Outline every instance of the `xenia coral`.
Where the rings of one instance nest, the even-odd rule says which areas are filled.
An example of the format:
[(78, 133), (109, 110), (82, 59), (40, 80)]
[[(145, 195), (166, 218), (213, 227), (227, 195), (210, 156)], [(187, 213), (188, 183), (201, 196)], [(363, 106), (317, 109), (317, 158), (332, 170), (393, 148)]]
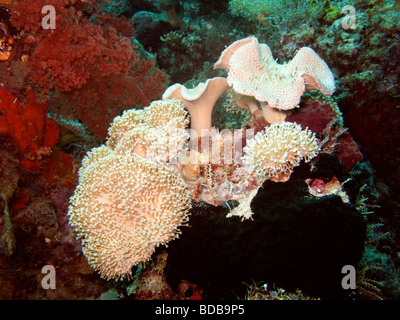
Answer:
[(247, 145), (244, 148), (243, 164), (249, 172), (255, 172), (263, 180), (268, 179), (276, 181), (284, 182), (288, 180), (292, 172), (293, 168), (299, 165), (303, 158), (307, 163), (318, 154), (320, 149), (314, 133), (307, 129), (303, 131), (299, 124), (284, 121), (282, 122), (273, 124), (265, 129), (265, 131), (257, 133), (253, 139), (247, 141)]

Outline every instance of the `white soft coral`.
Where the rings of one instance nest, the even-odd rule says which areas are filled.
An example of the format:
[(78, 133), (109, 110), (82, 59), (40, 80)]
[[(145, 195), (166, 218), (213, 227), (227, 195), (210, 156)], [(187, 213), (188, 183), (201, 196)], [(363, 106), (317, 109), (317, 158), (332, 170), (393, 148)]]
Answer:
[(264, 117), (273, 108), (280, 110), (289, 110), (298, 106), (300, 102), (301, 97), (306, 90), (319, 90), (325, 95), (331, 95), (335, 89), (335, 84), (333, 74), (327, 65), (314, 50), (308, 47), (301, 48), (290, 62), (282, 64), (277, 63), (274, 59), (270, 48), (265, 44), (259, 44), (255, 37), (250, 37), (236, 41), (224, 50), (214, 68), (228, 69), (227, 84), (232, 86), (234, 91), (240, 94), (248, 96), (252, 96), (257, 100), (263, 103), (261, 107), (270, 108), (265, 110)]

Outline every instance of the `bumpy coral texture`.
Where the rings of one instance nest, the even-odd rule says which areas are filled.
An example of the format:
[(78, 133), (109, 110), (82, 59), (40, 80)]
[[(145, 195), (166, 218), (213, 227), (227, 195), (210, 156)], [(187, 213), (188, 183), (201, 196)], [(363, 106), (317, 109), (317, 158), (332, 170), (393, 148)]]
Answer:
[[(32, 70), (32, 78), (45, 89), (55, 90), (61, 94), (54, 104), (54, 112), (73, 119), (78, 119), (87, 125), (92, 132), (102, 139), (106, 137), (107, 129), (109, 124), (115, 116), (128, 107), (142, 107), (148, 105), (150, 101), (161, 96), (167, 79), (166, 75), (160, 70), (156, 68), (154, 62), (150, 60), (140, 59), (135, 52), (131, 39), (121, 36), (112, 25), (102, 26), (87, 22), (82, 22), (80, 26), (67, 26), (57, 35), (43, 35), (30, 65)], [(85, 46), (73, 45), (69, 42), (72, 37), (78, 43), (85, 43)], [(50, 43), (52, 48), (57, 49), (48, 50)]]
[(122, 279), (131, 275), (131, 268), (138, 263), (149, 260), (156, 247), (178, 237), (180, 233), (179, 227), (187, 223), (190, 204), (190, 194), (183, 179), (172, 170), (166, 166), (152, 162), (134, 154), (114, 152), (104, 146), (90, 152), (83, 163), (83, 167), (80, 171), (79, 184), (71, 201), (69, 210), (70, 224), (82, 241), (83, 253), (88, 258), (88, 263), (106, 279)]
[(124, 112), (123, 115), (115, 118), (109, 129), (109, 135), (108, 146), (116, 150), (126, 152), (133, 152), (139, 154), (144, 157), (157, 161), (166, 162), (172, 160), (178, 153), (189, 138), (189, 133), (185, 130), (189, 123), (189, 116), (182, 102), (176, 99), (171, 99), (162, 101), (158, 100), (151, 103), (150, 106), (142, 110), (129, 110)]
[[(31, 47), (26, 64), (29, 74), (30, 83), (41, 100), (47, 99), (51, 94), (50, 111), (65, 118), (82, 121), (99, 139), (106, 139), (108, 124), (124, 110), (134, 107), (139, 108), (148, 105), (151, 101), (160, 97), (165, 88), (168, 77), (162, 70), (158, 69), (152, 60), (139, 57), (132, 37), (134, 33), (133, 24), (129, 19), (107, 15), (88, 17), (82, 13), (82, 2), (66, 0), (51, 0), (47, 2), (40, 0), (35, 0), (28, 6), (22, 2), (13, 6), (11, 23), (25, 34), (21, 46)], [(40, 10), (44, 4), (54, 5), (57, 13), (56, 30), (45, 30), (40, 27), (43, 15)]]
[(112, 123), (108, 129), (108, 139), (107, 144), (110, 148), (114, 148), (124, 135), (131, 130), (135, 129), (138, 125), (142, 125), (144, 120), (143, 118), (143, 114), (142, 110), (130, 109), (123, 112), (121, 116), (115, 117)]
[(255, 37), (251, 37), (237, 41), (229, 46), (222, 54), (220, 58), (215, 65), (215, 68), (223, 68), (228, 69), (228, 84), (233, 86), (234, 91), (243, 95), (254, 96), (258, 101), (265, 102), (271, 107), (283, 110), (293, 109), (299, 105), (301, 97), (306, 90), (318, 90), (325, 94), (331, 95), (335, 89), (334, 77), (326, 63), (311, 48), (305, 47), (301, 48), (296, 55), (290, 62), (283, 64), (278, 64), (274, 59), (271, 51), (268, 45), (264, 44), (259, 44)]
[(262, 179), (269, 179), (283, 182), (288, 180), (294, 167), (298, 166), (303, 158), (307, 163), (319, 153), (319, 147), (314, 133), (307, 129), (303, 131), (300, 125), (284, 121), (284, 122), (277, 123), (265, 128), (265, 131), (257, 133), (253, 139), (249, 140), (244, 148), (243, 164), (249, 172), (254, 171)]

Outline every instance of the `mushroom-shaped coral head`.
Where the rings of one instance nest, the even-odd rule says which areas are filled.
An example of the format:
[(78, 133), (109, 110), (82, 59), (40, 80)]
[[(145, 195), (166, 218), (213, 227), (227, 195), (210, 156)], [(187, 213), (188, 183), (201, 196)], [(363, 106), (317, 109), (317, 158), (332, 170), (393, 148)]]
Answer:
[(248, 38), (237, 41), (224, 50), (220, 58), (214, 66), (214, 68), (222, 68), (228, 70), (227, 83), (233, 87), (234, 91), (243, 95), (254, 96), (257, 101), (264, 102), (271, 108), (275, 108), (281, 110), (289, 110), (298, 106), (300, 102), (301, 97), (306, 90), (320, 90), (324, 95), (329, 95), (333, 93), (335, 89), (334, 77), (331, 71), (325, 62), (311, 48), (305, 47), (301, 48), (296, 55), (289, 63), (279, 64), (273, 58), (270, 48), (265, 44), (259, 44), (255, 37), (248, 37)]
[(200, 136), (202, 130), (209, 130), (211, 127), (212, 110), (219, 97), (225, 92), (228, 87), (226, 84), (226, 78), (216, 77), (215, 78), (209, 79), (205, 83), (201, 83), (194, 88), (189, 89), (180, 84), (175, 84), (168, 88), (163, 95), (162, 99), (178, 99), (182, 101), (189, 112), (191, 120), (191, 128)]
[(141, 126), (130, 131), (119, 141), (114, 150), (120, 153), (134, 153), (140, 156), (153, 161), (167, 163), (176, 163), (178, 155), (189, 138), (189, 133), (184, 128), (179, 128), (177, 124), (173, 123), (169, 123), (169, 126), (154, 128), (147, 126)]
[(131, 268), (138, 263), (149, 260), (156, 247), (178, 237), (180, 233), (179, 227), (187, 223), (191, 200), (191, 196), (183, 179), (172, 169), (164, 165), (149, 161), (137, 155), (112, 151), (107, 147), (103, 146), (91, 151), (84, 163), (85, 167), (80, 171), (79, 184), (70, 202), (69, 213), (69, 223), (81, 240), (83, 253), (88, 258), (88, 263), (106, 279), (120, 279), (131, 276)]
[(320, 149), (314, 133), (307, 129), (303, 131), (299, 124), (284, 121), (279, 123), (275, 123), (265, 128), (264, 132), (258, 132), (253, 139), (248, 140), (244, 149), (243, 164), (247, 171), (256, 173), (261, 180), (269, 179), (278, 182), (284, 182), (288, 180), (292, 172), (293, 168), (299, 165), (303, 158), (307, 163), (318, 154)]

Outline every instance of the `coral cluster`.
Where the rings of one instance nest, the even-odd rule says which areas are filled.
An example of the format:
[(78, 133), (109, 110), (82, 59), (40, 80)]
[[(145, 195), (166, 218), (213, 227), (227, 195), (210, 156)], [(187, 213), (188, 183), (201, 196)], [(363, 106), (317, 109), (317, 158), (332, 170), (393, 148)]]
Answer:
[(266, 283), (265, 285), (253, 283), (248, 286), (248, 290), (246, 296), (246, 300), (305, 300), (319, 300), (321, 299), (309, 297), (302, 293), (300, 289), (298, 289), (294, 292), (288, 292), (281, 288), (274, 288), (276, 287), (270, 288)]
[[(226, 17), (216, 17), (211, 15), (204, 19), (200, 19), (195, 16), (192, 19), (186, 20), (187, 24), (184, 28), (168, 30), (164, 27), (164, 33), (161, 38), (161, 43), (159, 47), (156, 51), (160, 61), (160, 66), (167, 71), (170, 76), (173, 83), (177, 82), (185, 84), (193, 78), (199, 75), (204, 68), (206, 66), (215, 60), (215, 55), (224, 50), (224, 44), (235, 41), (239, 37), (245, 36), (240, 34), (236, 28), (232, 26), (232, 20)], [(198, 1), (197, 5), (205, 5), (204, 1)], [(219, 18), (224, 19), (224, 21), (220, 21)], [(207, 79), (201, 79), (202, 82)]]
[[(154, 102), (142, 111), (126, 111), (121, 117), (117, 117), (110, 129), (110, 139), (108, 144), (91, 150), (83, 160), (79, 175), (79, 184), (71, 200), (69, 212), (70, 224), (82, 242), (83, 252), (88, 259), (88, 263), (106, 279), (130, 277), (134, 265), (149, 260), (156, 247), (178, 237), (180, 232), (179, 227), (186, 224), (191, 203), (191, 197), (185, 182), (176, 171), (162, 162), (176, 156), (172, 148), (167, 152), (160, 152), (159, 147), (164, 144), (168, 147), (176, 141), (179, 149), (187, 137), (175, 133), (178, 129), (184, 130), (187, 123), (187, 116), (182, 103), (176, 100)], [(154, 146), (157, 153), (148, 156)], [(177, 142), (176, 137), (182, 138)]]
[(285, 122), (276, 123), (266, 128), (264, 132), (257, 133), (253, 140), (248, 141), (244, 149), (243, 163), (246, 169), (251, 172), (255, 172), (262, 180), (267, 179), (274, 181), (287, 181), (294, 167), (298, 166), (303, 158), (306, 163), (319, 154), (320, 148), (318, 144), (314, 133), (309, 130), (302, 130), (300, 124)]
[[(192, 89), (178, 83), (171, 86), (164, 92), (163, 99), (175, 98), (181, 100), (190, 113), (192, 133), (190, 148), (179, 160), (180, 169), (192, 192), (192, 198), (217, 205), (229, 200), (241, 201), (238, 207), (227, 216), (239, 215), (248, 219), (251, 215), (249, 201), (264, 180), (287, 181), (294, 167), (298, 166), (303, 158), (307, 162), (316, 156), (320, 149), (314, 134), (307, 129), (302, 130), (301, 126), (289, 122), (280, 123), (288, 114), (281, 110), (294, 108), (298, 105), (305, 90), (318, 90), (327, 95), (332, 94), (335, 89), (333, 75), (324, 61), (311, 48), (303, 48), (290, 63), (282, 65), (276, 63), (268, 46), (264, 44), (259, 44), (255, 37), (249, 37), (233, 43), (224, 50), (213, 68), (228, 69), (228, 78), (216, 77), (199, 84)], [(259, 130), (264, 130), (264, 134), (260, 132), (254, 137), (245, 130), (233, 133), (215, 130), (211, 121), (213, 109), (218, 99), (229, 90), (235, 94), (234, 102), (241, 108), (248, 108), (256, 120), (264, 121), (264, 125)], [(243, 164), (239, 158), (245, 152)], [(268, 127), (268, 123), (279, 122)]]
[(244, 0), (229, 0), (229, 11), (233, 16), (243, 18), (249, 22), (253, 23), (257, 23), (261, 26), (271, 30), (276, 29), (279, 31), (287, 30), (297, 28), (302, 24), (303, 24), (305, 19), (311, 23), (316, 23), (325, 13), (325, 8), (329, 0), (312, 1), (290, 0), (258, 0), (254, 1)]
[[(157, 246), (175, 238), (178, 233), (177, 228), (186, 222), (189, 199), (202, 200), (219, 206), (230, 199), (244, 202), (243, 218), (251, 218), (250, 202), (263, 180), (270, 179), (277, 181), (287, 181), (294, 167), (303, 159), (307, 162), (318, 154), (319, 148), (314, 135), (308, 130), (302, 130), (299, 124), (284, 122), (265, 127), (265, 134), (260, 132), (254, 137), (247, 137), (245, 131), (220, 133), (211, 127), (211, 116), (216, 100), (228, 89), (225, 78), (216, 77), (189, 89), (179, 84), (172, 85), (163, 95), (163, 101), (155, 101), (142, 111), (130, 110), (115, 118), (109, 129), (109, 139), (106, 145), (94, 149), (83, 159), (79, 182), (70, 206), (70, 223), (82, 240), (83, 250), (90, 264), (105, 278), (122, 278), (130, 275), (132, 266), (149, 259)], [(316, 61), (307, 59), (306, 70), (312, 79), (321, 77), (319, 72), (319, 63), (330, 77), (329, 70), (317, 56)], [(189, 136), (184, 134), (188, 119), (185, 107), (189, 111), (192, 133), (188, 150), (183, 147)], [(216, 66), (230, 65), (232, 50), (226, 49)], [(231, 45), (237, 49), (245, 42), (253, 41), (258, 52), (258, 41), (254, 38), (248, 38)], [(323, 81), (307, 80), (310, 86), (325, 91)], [(243, 81), (253, 76), (253, 71), (241, 75)], [(117, 236), (116, 231), (121, 229), (123, 225), (131, 226)], [(243, 164), (239, 162), (241, 151), (245, 152)], [(175, 169), (170, 168), (173, 159), (177, 160)], [(327, 90), (334, 89), (328, 78)], [(295, 76), (301, 78), (303, 74), (299, 70)], [(275, 80), (265, 78), (267, 85)], [(300, 96), (306, 88), (304, 83)], [(247, 145), (243, 150), (243, 139)], [(106, 223), (112, 227), (107, 231)], [(285, 69), (282, 74), (291, 73)], [(153, 213), (153, 206), (159, 209)]]
[[(94, 7), (82, 1), (50, 1), (36, 0), (29, 6), (17, 2), (10, 6), (11, 16), (11, 26), (16, 29), (15, 33), (18, 38), (18, 50), (14, 59), (22, 61), (22, 68), (25, 72), (26, 84), (34, 89), (38, 97), (42, 100), (52, 97), (50, 105), (51, 111), (61, 117), (81, 121), (101, 139), (106, 139), (108, 124), (125, 109), (147, 106), (154, 99), (159, 98), (168, 80), (166, 74), (155, 66), (155, 62), (139, 55), (133, 39), (134, 30), (132, 22), (125, 18), (105, 14), (98, 16), (93, 15)], [(41, 8), (45, 5), (54, 5), (57, 13), (57, 27), (53, 30), (41, 29)], [(23, 95), (24, 87), (18, 88)], [(19, 72), (20, 78), (24, 72)]]

